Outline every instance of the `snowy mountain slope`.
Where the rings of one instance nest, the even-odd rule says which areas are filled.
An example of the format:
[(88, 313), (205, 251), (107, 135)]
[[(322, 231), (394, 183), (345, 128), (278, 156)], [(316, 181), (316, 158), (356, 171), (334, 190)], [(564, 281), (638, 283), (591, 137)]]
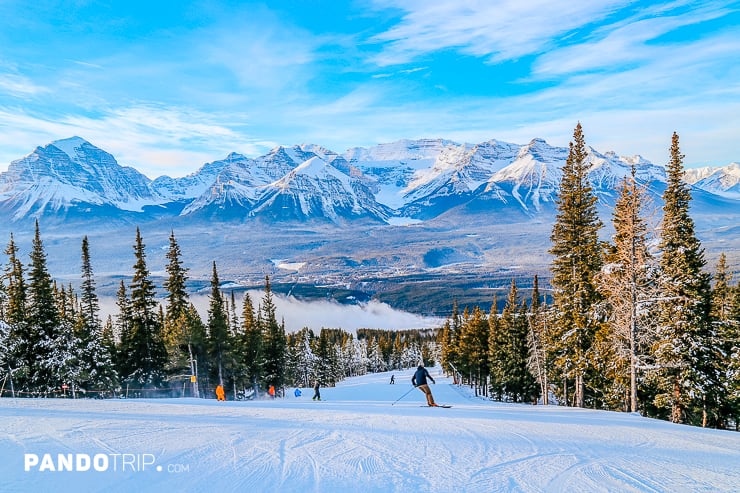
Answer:
[(286, 176), (264, 187), (259, 199), (250, 213), (254, 217), (266, 217), (273, 220), (301, 220), (316, 219), (337, 222), (342, 219), (366, 217), (378, 221), (384, 221), (390, 216), (391, 211), (377, 203), (371, 191), (359, 181), (342, 172), (319, 157), (315, 155), (289, 172)]
[(237, 153), (231, 153), (226, 159), (211, 162), (205, 164), (195, 172), (180, 178), (172, 178), (168, 176), (161, 176), (155, 179), (150, 186), (160, 195), (171, 201), (187, 201), (200, 196), (211, 188), (215, 182), (219, 181), (219, 176), (222, 170), (234, 162), (240, 162), (248, 159)]
[[(410, 370), (395, 372), (396, 385), (389, 385), (390, 372), (346, 379), (334, 388), (321, 388), (322, 402), (311, 401), (312, 389), (305, 389), (297, 399), (289, 387), (286, 398), (220, 403), (213, 399), (0, 399), (0, 472), (4, 491), (110, 492), (199, 491), (359, 492), (492, 492), (496, 491), (581, 492), (670, 492), (697, 491), (734, 492), (740, 490), (740, 435), (734, 432), (702, 429), (643, 418), (632, 414), (548, 406), (495, 403), (472, 397), (465, 387), (458, 387), (436, 369), (430, 370), (437, 383), (431, 386), (436, 401), (454, 405), (450, 410), (422, 407), (423, 395), (410, 386)], [(59, 454), (72, 460), (71, 470), (59, 471)]]
[(706, 191), (730, 198), (740, 199), (740, 164), (736, 163), (732, 163), (726, 166), (718, 168), (708, 167), (686, 170), (685, 176), (685, 180), (696, 187)]
[(375, 179), (377, 183), (376, 200), (390, 208), (399, 209), (409, 201), (404, 196), (405, 190), (416, 173), (422, 173), (429, 168), (434, 165), (439, 155), (446, 149), (455, 149), (460, 145), (444, 139), (423, 139), (419, 140), (403, 140), (392, 143), (382, 144), (369, 148), (351, 148), (342, 155), (349, 164), (357, 167), (362, 173)]
[(30, 215), (65, 212), (72, 208), (85, 209), (86, 205), (104, 206), (125, 211), (141, 211), (144, 206), (161, 204), (162, 198), (150, 188), (148, 178), (131, 167), (121, 167), (113, 156), (78, 137), (51, 142), (46, 147), (38, 147), (29, 155), (21, 159), (11, 162), (7, 172), (0, 175), (0, 203), (5, 210), (12, 211), (13, 220)]

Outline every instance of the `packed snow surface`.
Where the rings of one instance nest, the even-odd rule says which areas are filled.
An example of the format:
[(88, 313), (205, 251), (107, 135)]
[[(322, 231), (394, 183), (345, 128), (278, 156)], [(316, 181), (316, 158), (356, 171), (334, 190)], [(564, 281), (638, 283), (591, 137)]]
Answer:
[(437, 402), (454, 405), (449, 409), (423, 407), (423, 394), (410, 386), (411, 371), (395, 372), (396, 385), (389, 385), (390, 372), (347, 379), (334, 388), (321, 388), (322, 402), (312, 401), (313, 389), (303, 389), (300, 398), (289, 388), (285, 398), (237, 402), (193, 399), (64, 400), (0, 398), (0, 491), (113, 492), (131, 491), (224, 492), (494, 492), (498, 491), (639, 492), (740, 491), (740, 433), (702, 429), (643, 418), (638, 415), (549, 406), (496, 403), (472, 396), (467, 388), (457, 386), (433, 368), (436, 385), (430, 385)]

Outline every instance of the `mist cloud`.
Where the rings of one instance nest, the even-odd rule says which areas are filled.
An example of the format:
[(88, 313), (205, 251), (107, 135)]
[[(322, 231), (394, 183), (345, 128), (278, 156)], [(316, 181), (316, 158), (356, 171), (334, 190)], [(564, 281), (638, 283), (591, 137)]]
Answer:
[[(353, 333), (359, 328), (396, 330), (432, 328), (441, 326), (443, 322), (441, 318), (423, 316), (395, 309), (385, 303), (374, 301), (358, 305), (344, 305), (332, 300), (304, 300), (289, 296), (273, 293), (273, 301), (276, 307), (276, 314), (278, 321), (284, 320), (287, 332), (295, 332), (307, 326), (316, 333), (322, 328), (339, 328)], [(104, 320), (109, 315), (117, 316), (118, 312), (114, 297), (100, 297), (101, 316)], [(195, 294), (190, 297), (205, 323), (209, 304), (209, 295)], [(264, 292), (258, 290), (248, 291), (255, 309), (262, 303)], [(237, 313), (240, 317), (243, 305), (244, 293), (237, 293), (235, 297)], [(225, 296), (230, 303), (230, 294), (226, 293)]]

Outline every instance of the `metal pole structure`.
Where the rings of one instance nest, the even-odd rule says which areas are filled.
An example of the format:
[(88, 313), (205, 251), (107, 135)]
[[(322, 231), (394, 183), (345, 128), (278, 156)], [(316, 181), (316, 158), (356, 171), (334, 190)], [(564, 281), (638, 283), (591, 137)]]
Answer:
[(396, 403), (398, 402), (411, 392), (411, 391), (415, 389), (417, 387), (412, 386), (412, 388), (410, 389), (395, 401), (392, 404), (392, 406)]

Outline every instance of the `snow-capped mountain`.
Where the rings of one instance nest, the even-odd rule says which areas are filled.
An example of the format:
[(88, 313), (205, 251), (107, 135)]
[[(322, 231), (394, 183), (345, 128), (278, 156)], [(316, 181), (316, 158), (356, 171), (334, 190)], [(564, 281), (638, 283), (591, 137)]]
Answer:
[(389, 209), (377, 203), (372, 193), (362, 182), (347, 175), (317, 156), (313, 156), (289, 172), (285, 177), (265, 187), (260, 199), (249, 215), (255, 217), (265, 217), (272, 220), (303, 220), (314, 219), (338, 222), (343, 219), (367, 218), (379, 221), (385, 221), (392, 213)]
[(740, 164), (736, 163), (732, 163), (724, 167), (706, 167), (686, 170), (685, 175), (685, 180), (696, 187), (723, 196), (730, 198), (740, 199)]
[(0, 174), (0, 208), (9, 213), (13, 221), (31, 215), (35, 216), (53, 214), (68, 215), (75, 212), (83, 213), (91, 208), (141, 212), (143, 207), (162, 203), (163, 199), (150, 185), (150, 180), (133, 168), (120, 166), (113, 156), (78, 137), (55, 141), (43, 147), (37, 147), (32, 153), (21, 159), (11, 162), (7, 172)]
[[(553, 210), (568, 149), (552, 146), (540, 138), (523, 145), (492, 140), (474, 145), (439, 139), (404, 140), (367, 148), (353, 148), (341, 154), (314, 144), (275, 148), (263, 156), (252, 158), (233, 152), (224, 159), (207, 163), (194, 173), (181, 178), (160, 177), (152, 181), (133, 168), (120, 166), (113, 156), (77, 136), (39, 147), (26, 157), (12, 162), (7, 172), (0, 174), (0, 207), (12, 220), (42, 216), (69, 217), (72, 212), (125, 217), (138, 222), (168, 215), (222, 221), (260, 219), (271, 221), (327, 221), (335, 223), (360, 219), (385, 222), (394, 217), (422, 220), (479, 213), (498, 215), (497, 220), (514, 221), (534, 217)], [(634, 170), (638, 179), (659, 189), (665, 181), (665, 170), (638, 156), (622, 157), (613, 152), (602, 153), (589, 148), (590, 181), (602, 205), (614, 204), (620, 182)], [(740, 198), (740, 166), (735, 163), (726, 167), (687, 171), (687, 180), (702, 190), (731, 199)], [(710, 210), (715, 201), (709, 200), (706, 210)]]

